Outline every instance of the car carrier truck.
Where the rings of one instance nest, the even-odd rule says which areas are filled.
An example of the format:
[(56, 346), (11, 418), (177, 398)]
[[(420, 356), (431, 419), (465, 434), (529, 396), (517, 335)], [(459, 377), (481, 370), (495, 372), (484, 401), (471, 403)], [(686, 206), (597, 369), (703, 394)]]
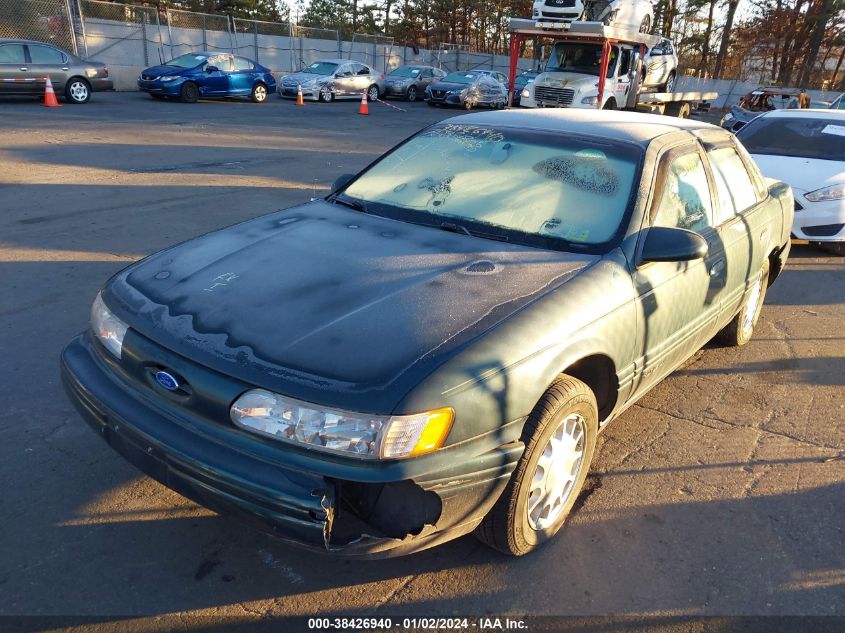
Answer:
[(600, 22), (578, 21), (568, 22), (539, 22), (523, 19), (511, 19), (509, 28), (511, 36), (510, 60), (509, 98), (512, 105), (515, 74), (521, 44), (526, 37), (552, 39), (554, 43), (543, 72), (522, 90), (520, 97), (520, 107), (563, 107), (605, 109), (635, 109), (687, 118), (694, 106), (711, 101), (719, 96), (714, 92), (682, 92), (660, 93), (642, 91), (643, 61), (647, 51), (663, 39), (658, 36), (604, 25)]

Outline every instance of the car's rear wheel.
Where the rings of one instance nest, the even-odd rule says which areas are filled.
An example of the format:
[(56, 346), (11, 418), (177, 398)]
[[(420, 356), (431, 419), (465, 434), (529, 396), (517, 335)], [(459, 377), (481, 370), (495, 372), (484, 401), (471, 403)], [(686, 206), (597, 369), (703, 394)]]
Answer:
[(406, 97), (409, 102), (413, 102), (417, 100), (418, 93), (417, 92), (417, 88), (414, 86), (409, 86)]
[(739, 311), (730, 322), (717, 336), (717, 340), (729, 346), (743, 346), (751, 340), (754, 328), (759, 318), (763, 305), (768, 284), (769, 270), (769, 263), (767, 259), (759, 274), (754, 280), (746, 295), (742, 305)]
[(535, 406), (523, 428), (522, 439), (525, 449), (502, 495), (476, 530), (476, 535), (482, 542), (502, 552), (518, 556), (528, 553), (550, 539), (559, 531), (575, 502), (586, 477), (595, 448), (598, 429), (598, 418), (596, 400), (590, 388), (580, 380), (564, 375), (554, 382)]
[(251, 97), (252, 101), (256, 103), (261, 103), (265, 102), (268, 96), (268, 90), (266, 85), (262, 83), (259, 83), (254, 86), (252, 90)]
[(331, 102), (334, 98), (334, 94), (328, 86), (324, 86), (320, 88), (319, 95), (319, 100), (325, 103)]
[(378, 101), (380, 94), (378, 86), (374, 84), (367, 89), (367, 101)]
[(670, 93), (674, 91), (676, 79), (675, 71), (671, 71), (669, 75), (665, 84), (663, 85), (662, 92), (666, 93)]
[(199, 90), (196, 84), (192, 82), (185, 82), (182, 87), (180, 93), (181, 102), (190, 103), (195, 103), (199, 97)]
[(68, 81), (65, 87), (65, 97), (67, 102), (73, 104), (84, 104), (90, 100), (91, 92), (90, 86), (86, 80), (76, 77), (74, 77)]
[(639, 28), (639, 32), (647, 34), (651, 31), (651, 15), (645, 15), (642, 20)]

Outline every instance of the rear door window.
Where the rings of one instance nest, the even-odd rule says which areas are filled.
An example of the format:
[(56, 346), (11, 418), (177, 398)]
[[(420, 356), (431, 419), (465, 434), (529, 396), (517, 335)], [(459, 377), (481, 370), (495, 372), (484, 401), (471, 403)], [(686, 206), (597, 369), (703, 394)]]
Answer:
[(757, 203), (757, 192), (742, 160), (734, 148), (730, 147), (723, 147), (707, 151), (709, 156), (713, 171), (719, 203), (719, 212), (714, 221), (717, 225), (727, 221), (737, 213), (741, 213)]
[(234, 70), (239, 71), (243, 71), (254, 70), (255, 66), (254, 66), (253, 62), (248, 59), (240, 57), (234, 57)]
[(45, 64), (60, 65), (65, 63), (66, 57), (63, 53), (51, 47), (39, 45), (28, 44), (31, 63), (36, 64)]
[(0, 64), (7, 64), (22, 65), (26, 63), (23, 45), (19, 44), (4, 44), (0, 46)]

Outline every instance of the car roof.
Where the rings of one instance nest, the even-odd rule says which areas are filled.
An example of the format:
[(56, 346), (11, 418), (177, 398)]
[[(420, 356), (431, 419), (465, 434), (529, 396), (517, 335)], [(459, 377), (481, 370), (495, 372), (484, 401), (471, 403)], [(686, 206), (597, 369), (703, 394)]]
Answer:
[(65, 49), (51, 42), (47, 42), (38, 40), (34, 40), (17, 38), (0, 38), (0, 44), (10, 43), (27, 44), (41, 44), (50, 46), (64, 51)]
[(370, 68), (368, 64), (361, 62), (357, 60), (348, 59), (330, 58), (326, 58), (322, 59), (318, 59), (311, 63), (333, 63), (338, 64), (351, 63), (357, 63), (361, 64)]
[(646, 147), (654, 138), (679, 131), (698, 131), (702, 130), (721, 131), (717, 126), (698, 121), (651, 114), (616, 110), (603, 110), (550, 108), (533, 110), (518, 109), (495, 112), (475, 113), (447, 119), (449, 122), (465, 124), (479, 124), (508, 127), (516, 127), (549, 132), (572, 132), (622, 141), (634, 142)]
[(845, 124), (845, 111), (836, 109), (823, 108), (801, 109), (794, 108), (792, 109), (786, 109), (769, 111), (760, 115), (761, 117), (792, 118), (804, 118), (827, 119), (836, 118), (841, 119)]

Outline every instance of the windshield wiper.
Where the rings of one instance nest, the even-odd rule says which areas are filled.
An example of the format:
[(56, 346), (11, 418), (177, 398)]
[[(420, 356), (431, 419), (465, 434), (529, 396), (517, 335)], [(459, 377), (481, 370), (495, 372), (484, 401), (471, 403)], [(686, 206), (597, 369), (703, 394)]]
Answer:
[(465, 226), (450, 222), (443, 222), (438, 226), (442, 230), (448, 231), (456, 233), (462, 233), (468, 236), (472, 237), (473, 235)]
[(361, 212), (366, 212), (366, 207), (362, 203), (352, 199), (347, 198), (343, 198), (339, 196), (335, 196), (331, 202), (336, 203), (343, 205)]

